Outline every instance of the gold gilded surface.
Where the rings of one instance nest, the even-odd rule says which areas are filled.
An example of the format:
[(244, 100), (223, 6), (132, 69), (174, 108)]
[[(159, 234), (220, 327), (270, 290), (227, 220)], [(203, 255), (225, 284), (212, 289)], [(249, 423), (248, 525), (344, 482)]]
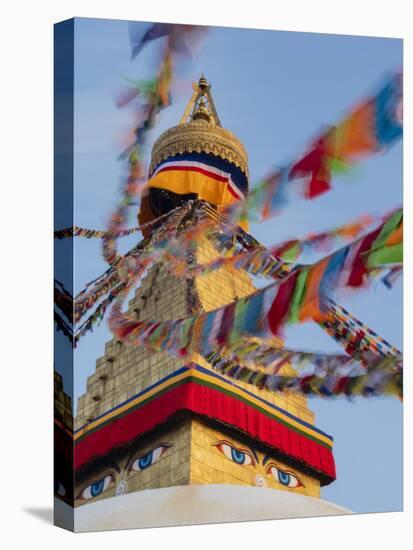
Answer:
[[(88, 465), (76, 475), (75, 504), (80, 506), (110, 497), (142, 490), (194, 484), (226, 484), (273, 488), (316, 497), (320, 497), (320, 482), (305, 471), (290, 465), (288, 459), (279, 460), (277, 453), (250, 438), (244, 437), (234, 427), (224, 426), (186, 413), (180, 420), (113, 450)], [(86, 393), (79, 398), (76, 419), (77, 428), (110, 410), (180, 368), (183, 364), (193, 361), (214, 371), (206, 359), (195, 352), (190, 358), (175, 358), (164, 352), (151, 352), (112, 340), (106, 344), (104, 355), (97, 361), (95, 373), (88, 378)], [(157, 265), (149, 271), (129, 303), (128, 314), (140, 320), (165, 320), (187, 317), (192, 311), (188, 296), (194, 291), (199, 311), (210, 311), (249, 295), (256, 290), (252, 280), (246, 272), (225, 266), (203, 276), (196, 277), (190, 292), (187, 280), (173, 276), (164, 265)], [(192, 116), (192, 120), (169, 129), (160, 136), (153, 146), (150, 174), (162, 160), (178, 154), (197, 152), (211, 153), (235, 164), (248, 176), (248, 160), (245, 148), (235, 135), (221, 127), (207, 82), (202, 76), (183, 117)], [(314, 424), (314, 415), (308, 407), (306, 396), (286, 392), (274, 393), (237, 380), (236, 385), (284, 409), (309, 423)], [(196, 264), (208, 264), (220, 256), (210, 241), (205, 238), (198, 242), (195, 251)], [(284, 365), (282, 374), (295, 374), (292, 365)], [(281, 345), (282, 341), (274, 341), (274, 345)], [(209, 102), (200, 101), (204, 95)]]
[(181, 485), (220, 484), (239, 485), (270, 488), (293, 492), (319, 498), (320, 494), (320, 482), (300, 469), (280, 460), (274, 451), (263, 451), (253, 440), (241, 438), (239, 432), (227, 426), (222, 432), (218, 425), (211, 426), (206, 422), (188, 415), (175, 424), (141, 438), (106, 455), (77, 474), (75, 480), (75, 506), (81, 506), (118, 495), (129, 494), (140, 490), (162, 488)]
[[(253, 293), (256, 289), (248, 273), (230, 266), (224, 266), (203, 276), (197, 277), (195, 281), (198, 297), (203, 310), (210, 311), (223, 306)], [(238, 380), (237, 385), (262, 398), (282, 408), (309, 423), (314, 424), (314, 413), (307, 407), (307, 398), (295, 392), (275, 392), (265, 389), (260, 389), (255, 386)], [(198, 264), (208, 264), (221, 257), (209, 239), (202, 239), (197, 243), (196, 254), (196, 260)], [(297, 374), (289, 363), (282, 367), (280, 373), (287, 376)], [(194, 361), (203, 366), (211, 368), (206, 360), (195, 354)], [(274, 338), (272, 344), (282, 346), (284, 342), (279, 338)]]
[[(247, 445), (238, 431), (230, 426), (220, 429), (216, 423), (212, 428), (209, 422), (188, 415), (178, 423), (143, 437), (100, 458), (98, 462), (90, 464), (76, 479), (75, 499), (78, 506), (113, 496), (142, 490), (192, 484), (226, 484), (256, 486), (279, 489), (319, 497), (320, 482), (305, 472), (275, 458), (275, 454), (267, 457), (260, 443), (249, 438)], [(164, 352), (155, 353), (120, 343), (113, 339), (105, 345), (105, 354), (97, 361), (95, 373), (88, 378), (86, 393), (79, 398), (76, 422), (77, 427), (104, 413), (180, 368), (183, 364), (193, 361), (213, 371), (211, 365), (200, 355), (194, 354), (189, 358), (175, 358)], [(165, 265), (151, 268), (129, 304), (128, 313), (142, 320), (161, 320), (181, 318), (188, 315), (188, 284), (185, 279), (172, 276)], [(196, 294), (200, 311), (208, 311), (253, 293), (255, 288), (250, 276), (245, 272), (227, 266), (195, 279), (193, 290)], [(236, 385), (280, 407), (310, 423), (314, 423), (314, 415), (308, 407), (306, 396), (285, 392), (278, 394), (237, 380)], [(209, 239), (205, 238), (196, 244), (195, 253), (196, 264), (207, 264), (216, 259), (219, 254)], [(231, 447), (237, 457), (246, 456), (246, 463), (238, 463), (231, 458)], [(145, 468), (140, 470), (131, 466), (139, 459), (143, 460)], [(292, 365), (285, 365), (282, 373), (294, 374)], [(150, 463), (149, 456), (151, 452), (155, 455)], [(285, 485), (292, 480), (293, 486)]]
[(235, 431), (224, 433), (197, 420), (193, 420), (192, 425), (191, 450), (191, 461), (190, 484), (226, 484), (245, 485), (270, 488), (293, 492), (319, 498), (320, 494), (320, 482), (313, 477), (277, 458), (275, 454), (263, 452), (255, 447), (254, 443), (246, 443), (239, 439)]
[(151, 176), (156, 166), (162, 161), (169, 157), (179, 154), (195, 152), (203, 152), (213, 154), (231, 162), (237, 166), (248, 176), (248, 157), (245, 148), (235, 135), (226, 129), (204, 120), (193, 120), (190, 122), (181, 124), (167, 130), (158, 138), (153, 147), (149, 175)]
[(191, 419), (187, 418), (172, 428), (141, 438), (118, 450), (103, 457), (75, 477), (75, 506), (80, 506), (118, 495), (124, 494), (146, 489), (150, 489), (189, 484), (190, 464)]

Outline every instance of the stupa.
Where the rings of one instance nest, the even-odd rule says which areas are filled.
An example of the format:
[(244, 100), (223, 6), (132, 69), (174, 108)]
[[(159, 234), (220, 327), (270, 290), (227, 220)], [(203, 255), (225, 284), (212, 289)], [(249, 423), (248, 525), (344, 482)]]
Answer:
[[(112, 339), (106, 344), (104, 354), (97, 360), (95, 373), (88, 378), (86, 392), (78, 400), (74, 434), (75, 493), (74, 502), (80, 529), (128, 527), (252, 519), (271, 518), (345, 513), (343, 509), (320, 499), (320, 488), (336, 479), (332, 437), (317, 427), (305, 396), (290, 392), (276, 393), (219, 375), (202, 352), (180, 359), (165, 352), (150, 352)], [(201, 201), (217, 233), (226, 233), (222, 209), (244, 199), (248, 192), (248, 160), (246, 151), (239, 139), (221, 125), (207, 80), (203, 75), (193, 87), (193, 94), (178, 125), (165, 131), (154, 144), (150, 163), (148, 191), (142, 201), (139, 219), (142, 224), (154, 220), (191, 200)], [(255, 292), (254, 282), (245, 271), (226, 266), (191, 279), (174, 276), (164, 263), (157, 263), (148, 271), (128, 306), (128, 314), (140, 320), (160, 321), (181, 318), (218, 308)], [(196, 265), (209, 263), (219, 256), (215, 241), (207, 236), (195, 242), (188, 260)], [(231, 228), (234, 238), (247, 245), (249, 237), (245, 227)], [(294, 373), (292, 366), (285, 364), (282, 373)], [(161, 509), (170, 509), (163, 521)], [(149, 511), (144, 502), (152, 503)]]

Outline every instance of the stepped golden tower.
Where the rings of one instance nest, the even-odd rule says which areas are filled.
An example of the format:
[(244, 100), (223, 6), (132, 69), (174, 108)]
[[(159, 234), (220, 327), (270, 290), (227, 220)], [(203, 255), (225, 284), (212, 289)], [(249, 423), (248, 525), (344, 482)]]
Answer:
[[(86, 392), (78, 400), (75, 422), (75, 506), (80, 506), (149, 489), (200, 485), (247, 486), (288, 492), (319, 498), (321, 488), (335, 479), (332, 438), (314, 425), (314, 415), (308, 407), (306, 396), (290, 393), (276, 393), (219, 375), (201, 352), (177, 359), (166, 352), (152, 352), (113, 340), (106, 343), (104, 355), (97, 360), (95, 373), (88, 378)], [(148, 193), (143, 198), (139, 217), (141, 224), (156, 219), (190, 200), (204, 200), (206, 215), (218, 233), (225, 233), (226, 223), (220, 209), (243, 199), (248, 192), (248, 160), (244, 146), (232, 133), (222, 127), (212, 98), (210, 85), (202, 75), (179, 124), (163, 133), (154, 144), (150, 165)], [(128, 314), (138, 320), (162, 321), (187, 317), (202, 312), (211, 311), (255, 292), (253, 281), (245, 271), (226, 266), (190, 279), (173, 276), (165, 263), (159, 262), (149, 270), (128, 305)], [(213, 240), (205, 237), (194, 243), (186, 260), (194, 265), (207, 264), (220, 256)], [(236, 228), (235, 237), (244, 243), (249, 235), (241, 228)], [(287, 363), (281, 372), (290, 374), (294, 370)]]

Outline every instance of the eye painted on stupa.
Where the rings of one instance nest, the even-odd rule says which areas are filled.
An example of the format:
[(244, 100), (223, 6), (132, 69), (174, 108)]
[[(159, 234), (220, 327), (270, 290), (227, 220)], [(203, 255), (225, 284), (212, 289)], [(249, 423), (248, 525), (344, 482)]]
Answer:
[(134, 458), (128, 471), (142, 471), (148, 468), (158, 461), (163, 455), (172, 445), (162, 443), (151, 450), (141, 455)]
[(57, 481), (56, 481), (54, 485), (54, 493), (59, 496), (62, 497), (66, 496), (66, 490), (64, 486), (61, 482)]
[(87, 486), (81, 493), (79, 498), (87, 500), (94, 498), (102, 494), (114, 485), (115, 479), (113, 474), (109, 474), (95, 481)]
[(226, 458), (240, 465), (255, 465), (256, 462), (251, 452), (245, 449), (239, 448), (229, 442), (224, 440), (219, 442), (214, 445)]
[(293, 473), (289, 471), (284, 470), (274, 464), (269, 464), (267, 467), (267, 473), (270, 473), (274, 478), (274, 479), (282, 485), (291, 488), (296, 488), (304, 486), (300, 479)]

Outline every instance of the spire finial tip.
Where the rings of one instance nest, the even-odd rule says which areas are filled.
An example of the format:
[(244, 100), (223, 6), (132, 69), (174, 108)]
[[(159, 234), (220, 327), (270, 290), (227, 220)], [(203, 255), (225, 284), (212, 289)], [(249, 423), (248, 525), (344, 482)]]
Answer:
[(198, 86), (202, 89), (204, 89), (208, 87), (208, 83), (205, 77), (204, 73), (202, 73), (200, 78), (199, 81)]

